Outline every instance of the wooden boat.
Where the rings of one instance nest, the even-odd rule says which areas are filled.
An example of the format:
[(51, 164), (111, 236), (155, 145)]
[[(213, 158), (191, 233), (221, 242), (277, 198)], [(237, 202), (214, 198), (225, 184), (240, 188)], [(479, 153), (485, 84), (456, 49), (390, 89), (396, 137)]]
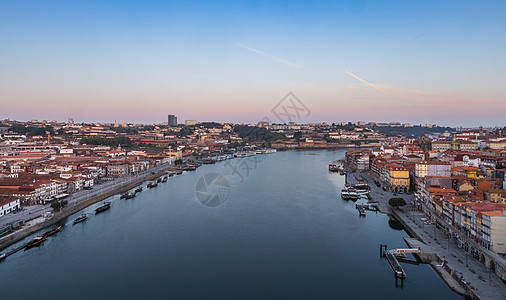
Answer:
[(81, 217), (78, 218), (73, 221), (73, 224), (76, 224), (84, 221), (88, 218), (88, 214), (82, 214)]
[(46, 239), (44, 236), (40, 235), (32, 239), (32, 241), (28, 243), (25, 247), (25, 251), (33, 247), (36, 247), (41, 245)]
[(97, 208), (96, 207), (95, 214), (98, 214), (109, 209), (111, 205), (111, 202), (105, 202), (103, 205)]
[(47, 237), (55, 234), (60, 231), (60, 229), (64, 226), (60, 226), (58, 227), (53, 229), (42, 234), (41, 235), (45, 237)]

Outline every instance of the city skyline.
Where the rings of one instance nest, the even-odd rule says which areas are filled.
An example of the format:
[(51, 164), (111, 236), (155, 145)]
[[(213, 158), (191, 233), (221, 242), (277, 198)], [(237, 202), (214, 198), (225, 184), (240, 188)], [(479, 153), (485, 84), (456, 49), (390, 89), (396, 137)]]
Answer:
[(31, 2), (22, 4), (12, 2), (0, 4), (0, 35), (4, 42), (0, 54), (0, 96), (3, 106), (1, 118), (29, 120), (42, 118), (62, 120), (68, 117), (87, 122), (117, 121), (121, 122), (150, 123), (165, 119), (167, 113), (175, 113), (181, 120), (190, 119), (226, 122), (248, 123), (260, 121), (291, 90), (312, 112), (303, 122), (321, 122), (369, 120), (379, 122), (435, 123), (452, 126), (503, 126), (506, 103), (501, 79), (504, 75), (506, 42), (502, 37), (504, 3), (494, 0), (483, 6), (471, 1), (421, 3), (350, 1), (339, 2), (231, 3), (227, 1), (209, 4), (195, 2), (182, 4), (152, 2), (149, 6), (138, 2)]

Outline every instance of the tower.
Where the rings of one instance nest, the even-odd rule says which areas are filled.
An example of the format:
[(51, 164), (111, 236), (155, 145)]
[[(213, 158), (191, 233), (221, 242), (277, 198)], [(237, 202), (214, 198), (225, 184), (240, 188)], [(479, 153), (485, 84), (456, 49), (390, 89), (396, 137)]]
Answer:
[(177, 125), (177, 117), (174, 115), (168, 115), (168, 126), (172, 127), (176, 127)]

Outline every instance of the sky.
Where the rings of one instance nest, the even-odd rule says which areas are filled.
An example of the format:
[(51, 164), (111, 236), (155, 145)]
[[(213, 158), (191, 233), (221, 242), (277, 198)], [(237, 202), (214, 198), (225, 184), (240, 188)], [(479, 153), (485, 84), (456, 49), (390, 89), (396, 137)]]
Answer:
[(306, 110), (290, 120), (300, 123), (361, 121), (425, 123), (455, 126), (506, 126), (506, 17), (506, 1), (367, 1), (363, 0), (321, 1), (27, 1), (0, 0), (0, 119), (37, 120), (65, 120), (71, 116), (77, 122), (161, 123), (167, 120), (167, 114), (177, 115), (179, 121), (191, 120), (248, 123), (265, 119), (277, 123), (283, 121), (274, 110), (288, 106), (284, 96), (291, 92)]

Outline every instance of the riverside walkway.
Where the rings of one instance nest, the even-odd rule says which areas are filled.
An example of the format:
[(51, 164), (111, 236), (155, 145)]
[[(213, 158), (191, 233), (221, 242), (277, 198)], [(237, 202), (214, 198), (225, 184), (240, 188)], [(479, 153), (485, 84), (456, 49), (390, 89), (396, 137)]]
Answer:
[[(358, 173), (368, 181), (371, 188), (370, 195), (378, 204), (380, 211), (397, 217), (411, 233), (423, 243), (423, 252), (433, 253), (437, 256), (446, 261), (449, 268), (458, 274), (458, 277), (462, 276), (462, 280), (469, 282), (469, 285), (474, 287), (473, 293), (481, 299), (506, 299), (506, 284), (499, 279), (494, 273), (489, 271), (486, 266), (459, 247), (457, 243), (443, 232), (436, 228), (436, 224), (423, 221), (427, 216), (423, 213), (415, 209), (413, 195), (401, 194), (396, 196), (405, 199), (408, 204), (404, 207), (399, 209), (392, 209), (388, 204), (388, 200), (393, 197), (392, 193), (384, 191), (375, 185), (374, 182), (367, 173)], [(452, 289), (458, 292), (457, 286), (461, 285), (452, 277), (447, 275), (446, 271), (440, 272), (438, 262), (434, 261), (431, 265), (436, 270)], [(356, 184), (355, 173), (348, 173), (346, 182)]]

